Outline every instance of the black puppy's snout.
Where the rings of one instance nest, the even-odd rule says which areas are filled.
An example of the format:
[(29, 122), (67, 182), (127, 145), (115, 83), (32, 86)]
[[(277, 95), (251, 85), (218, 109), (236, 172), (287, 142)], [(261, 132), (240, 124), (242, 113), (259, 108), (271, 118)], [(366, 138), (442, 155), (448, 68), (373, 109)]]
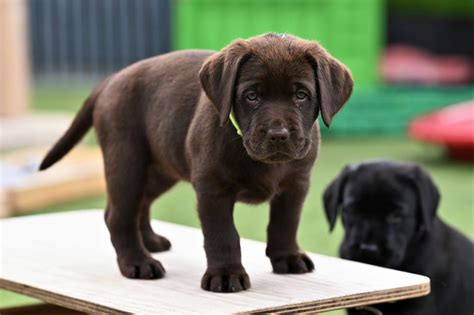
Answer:
[(359, 246), (360, 251), (365, 252), (363, 253), (373, 254), (377, 254), (379, 251), (379, 247), (377, 244), (369, 243), (361, 243)]
[(266, 136), (268, 141), (272, 143), (283, 143), (289, 140), (290, 133), (288, 129), (284, 127), (278, 127), (276, 128), (271, 128), (267, 131)]

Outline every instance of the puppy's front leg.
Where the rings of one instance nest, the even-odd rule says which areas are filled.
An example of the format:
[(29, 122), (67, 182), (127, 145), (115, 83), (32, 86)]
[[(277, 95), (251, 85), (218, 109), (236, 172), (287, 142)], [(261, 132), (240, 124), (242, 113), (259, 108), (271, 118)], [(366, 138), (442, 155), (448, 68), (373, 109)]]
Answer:
[(235, 199), (232, 195), (220, 195), (209, 193), (198, 193), (198, 210), (204, 236), (204, 246), (207, 258), (207, 269), (202, 279), (201, 285), (202, 289), (215, 292), (236, 292), (250, 288), (250, 281), (246, 272), (241, 263), (241, 256), (239, 236), (234, 224), (233, 217), (233, 210)]
[(267, 244), (266, 255), (270, 258), (274, 273), (303, 273), (310, 272), (314, 269), (314, 265), (310, 258), (305, 254), (301, 252), (297, 243), (297, 230), (299, 223), (303, 203), (307, 193), (309, 181), (301, 181), (287, 190), (277, 195), (271, 200), (270, 215), (270, 220), (267, 231)]

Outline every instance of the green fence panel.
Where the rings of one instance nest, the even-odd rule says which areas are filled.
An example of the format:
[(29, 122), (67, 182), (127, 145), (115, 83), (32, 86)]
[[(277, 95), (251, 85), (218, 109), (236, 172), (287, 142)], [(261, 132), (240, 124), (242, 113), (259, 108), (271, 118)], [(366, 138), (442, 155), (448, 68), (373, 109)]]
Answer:
[(358, 85), (363, 86), (374, 84), (378, 81), (377, 69), (383, 38), (383, 0), (175, 0), (173, 5), (172, 44), (174, 49), (182, 49), (197, 48), (218, 50), (238, 38), (247, 38), (267, 32), (290, 33), (308, 39), (319, 41), (327, 50), (350, 68)]
[(381, 86), (366, 88), (356, 88), (350, 100), (336, 116), (329, 132), (321, 122), (321, 131), (330, 135), (342, 136), (349, 135), (400, 135), (405, 133), (408, 125), (411, 120), (417, 117), (447, 106), (460, 102), (472, 100), (474, 95), (474, 86), (444, 87), (389, 86)]

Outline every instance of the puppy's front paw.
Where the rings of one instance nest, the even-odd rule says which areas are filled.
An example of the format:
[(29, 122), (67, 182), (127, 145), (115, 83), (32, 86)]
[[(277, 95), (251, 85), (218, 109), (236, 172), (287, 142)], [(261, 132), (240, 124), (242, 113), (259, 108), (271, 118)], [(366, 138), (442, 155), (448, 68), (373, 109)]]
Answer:
[(310, 258), (306, 254), (302, 253), (297, 253), (299, 254), (294, 254), (276, 258), (271, 259), (272, 266), (275, 273), (280, 274), (284, 274), (288, 273), (295, 274), (300, 274), (314, 271), (314, 264)]
[(202, 276), (201, 287), (202, 289), (207, 291), (227, 293), (236, 292), (249, 289), (251, 287), (249, 277), (244, 268), (240, 265), (236, 266), (223, 268), (208, 268), (203, 277)]
[(140, 259), (123, 259), (119, 258), (118, 261), (119, 268), (123, 276), (134, 279), (156, 279), (164, 277), (165, 273), (165, 270), (160, 262), (156, 260), (151, 257), (144, 257)]

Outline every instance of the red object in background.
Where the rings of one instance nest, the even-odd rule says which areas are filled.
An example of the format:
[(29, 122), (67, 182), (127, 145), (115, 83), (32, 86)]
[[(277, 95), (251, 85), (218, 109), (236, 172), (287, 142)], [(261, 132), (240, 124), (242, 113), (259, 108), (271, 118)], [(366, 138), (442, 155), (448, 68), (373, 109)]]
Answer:
[(464, 160), (474, 162), (474, 101), (467, 102), (453, 105), (436, 112), (423, 116), (412, 121), (409, 126), (409, 135), (414, 138), (423, 141), (442, 145), (446, 146), (450, 157), (454, 159)]
[(394, 83), (409, 83), (433, 85), (454, 84), (465, 84), (471, 81), (474, 75), (473, 62), (470, 58), (461, 55), (443, 56), (437, 56), (419, 48), (402, 45), (393, 45), (386, 49), (381, 61), (381, 73), (384, 81)]

